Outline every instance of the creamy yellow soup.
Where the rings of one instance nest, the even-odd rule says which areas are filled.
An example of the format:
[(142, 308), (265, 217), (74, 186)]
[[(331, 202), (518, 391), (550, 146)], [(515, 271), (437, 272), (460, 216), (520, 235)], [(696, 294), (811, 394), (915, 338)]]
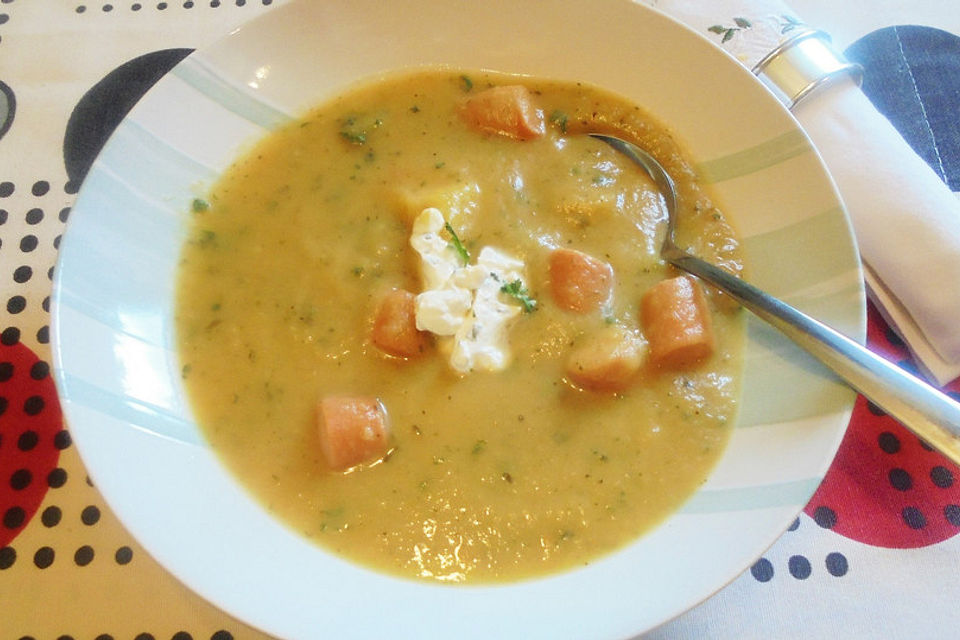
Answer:
[[(717, 349), (706, 361), (678, 370), (641, 369), (629, 385), (616, 391), (590, 391), (574, 385), (565, 371), (570, 352), (602, 328), (616, 325), (640, 335), (639, 299), (652, 284), (676, 274), (658, 256), (665, 212), (654, 186), (638, 168), (583, 132), (614, 132), (651, 150), (677, 179), (682, 213), (681, 236), (696, 252), (736, 273), (741, 269), (739, 242), (666, 129), (635, 104), (586, 85), (468, 71), (432, 70), (392, 76), (353, 89), (269, 136), (235, 164), (194, 208), (179, 274), (176, 321), (183, 377), (202, 430), (229, 469), (272, 514), (334, 554), (386, 572), (425, 580), (483, 582), (523, 579), (582, 565), (627, 544), (662, 521), (701, 485), (725, 448), (734, 420), (739, 385), (743, 328), (740, 313), (713, 291), (708, 295)], [(412, 220), (427, 206), (440, 209), (469, 253), (492, 246), (524, 262), (525, 292), (535, 307), (518, 315), (509, 328), (509, 365), (501, 371), (454, 372), (438, 339), (421, 356), (407, 359), (384, 355), (370, 340), (377, 299), (393, 287), (418, 292), (422, 286), (419, 260), (410, 245)], [(317, 402), (328, 395), (375, 396), (390, 416), (389, 454), (341, 473), (328, 468), (318, 443)], [(545, 135), (524, 141), (476, 130), (462, 118), (462, 101), (490, 86), (521, 83), (529, 88), (545, 119)], [(547, 256), (556, 248), (573, 248), (608, 261), (614, 272), (613, 294), (601, 309), (581, 314), (561, 309), (550, 297)]]

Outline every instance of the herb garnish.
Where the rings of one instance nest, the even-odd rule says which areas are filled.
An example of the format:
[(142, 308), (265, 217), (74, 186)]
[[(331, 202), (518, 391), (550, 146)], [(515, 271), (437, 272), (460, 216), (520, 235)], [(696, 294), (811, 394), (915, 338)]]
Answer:
[(202, 229), (191, 242), (193, 244), (199, 247), (204, 248), (212, 247), (216, 246), (217, 239), (217, 235), (214, 231), (207, 229)]
[(531, 312), (535, 310), (537, 305), (537, 301), (531, 297), (520, 279), (517, 279), (501, 286), (500, 291), (514, 298), (521, 303), (525, 312)]
[[(339, 133), (342, 138), (349, 143), (359, 146), (365, 145), (368, 140), (368, 127), (358, 122), (357, 117), (351, 116), (341, 120), (341, 127)], [(377, 129), (383, 125), (383, 120), (380, 118), (375, 118), (371, 123), (368, 119), (369, 129)]]
[(351, 144), (362, 145), (366, 143), (366, 133), (346, 130), (342, 130), (340, 133), (341, 137)]
[(551, 113), (549, 120), (553, 123), (556, 124), (562, 133), (567, 133), (567, 128), (568, 118), (567, 114), (559, 110), (556, 110)]
[(450, 246), (455, 250), (462, 260), (464, 264), (468, 264), (470, 259), (469, 253), (460, 240), (452, 226), (449, 222), (445, 222), (444, 227), (451, 237)]

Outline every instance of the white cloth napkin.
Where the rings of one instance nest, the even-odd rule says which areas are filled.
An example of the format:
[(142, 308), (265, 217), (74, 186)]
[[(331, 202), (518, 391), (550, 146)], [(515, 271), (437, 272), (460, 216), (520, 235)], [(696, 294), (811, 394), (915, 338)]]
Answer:
[[(793, 113), (816, 146), (834, 178), (852, 220), (865, 269), (868, 294), (893, 329), (899, 333), (912, 352), (922, 373), (942, 386), (960, 375), (960, 201), (873, 106), (851, 79), (816, 91), (793, 108)], [(707, 36), (750, 69), (804, 23), (780, 0), (644, 0), (648, 4), (668, 14)]]

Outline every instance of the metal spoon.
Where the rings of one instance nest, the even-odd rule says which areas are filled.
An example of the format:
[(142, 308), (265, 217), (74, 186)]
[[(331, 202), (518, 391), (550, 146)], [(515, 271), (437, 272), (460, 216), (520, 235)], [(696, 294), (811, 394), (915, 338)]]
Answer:
[(960, 465), (960, 404), (931, 386), (870, 351), (856, 342), (763, 291), (678, 247), (675, 243), (677, 196), (673, 181), (661, 164), (647, 152), (633, 144), (612, 136), (601, 134), (588, 134), (606, 143), (642, 167), (653, 179), (665, 200), (668, 214), (667, 232), (660, 255), (669, 263), (721, 289), (759, 317), (776, 328), (823, 363), (848, 384), (954, 462)]

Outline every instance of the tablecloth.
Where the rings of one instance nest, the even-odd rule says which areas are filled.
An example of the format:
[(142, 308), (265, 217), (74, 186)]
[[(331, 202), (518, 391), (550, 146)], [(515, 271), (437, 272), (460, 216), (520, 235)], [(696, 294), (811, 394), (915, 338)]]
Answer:
[[(51, 374), (50, 313), (51, 279), (61, 235), (69, 221), (71, 206), (89, 166), (112, 129), (141, 94), (185, 55), (280, 3), (269, 0), (180, 0), (173, 2), (53, 0), (0, 0), (0, 304), (0, 546), (0, 640), (228, 640), (266, 637), (197, 597), (159, 566), (125, 531), (90, 481), (63, 422)], [(845, 441), (821, 488), (784, 536), (740, 577), (705, 603), (647, 635), (651, 638), (960, 638), (960, 471), (860, 397)], [(954, 191), (960, 188), (960, 36), (934, 28), (903, 25), (865, 33), (849, 46), (846, 54), (867, 68), (864, 90)], [(869, 315), (869, 345), (906, 368), (912, 365), (904, 348), (872, 308)], [(960, 398), (960, 383), (947, 388)]]

